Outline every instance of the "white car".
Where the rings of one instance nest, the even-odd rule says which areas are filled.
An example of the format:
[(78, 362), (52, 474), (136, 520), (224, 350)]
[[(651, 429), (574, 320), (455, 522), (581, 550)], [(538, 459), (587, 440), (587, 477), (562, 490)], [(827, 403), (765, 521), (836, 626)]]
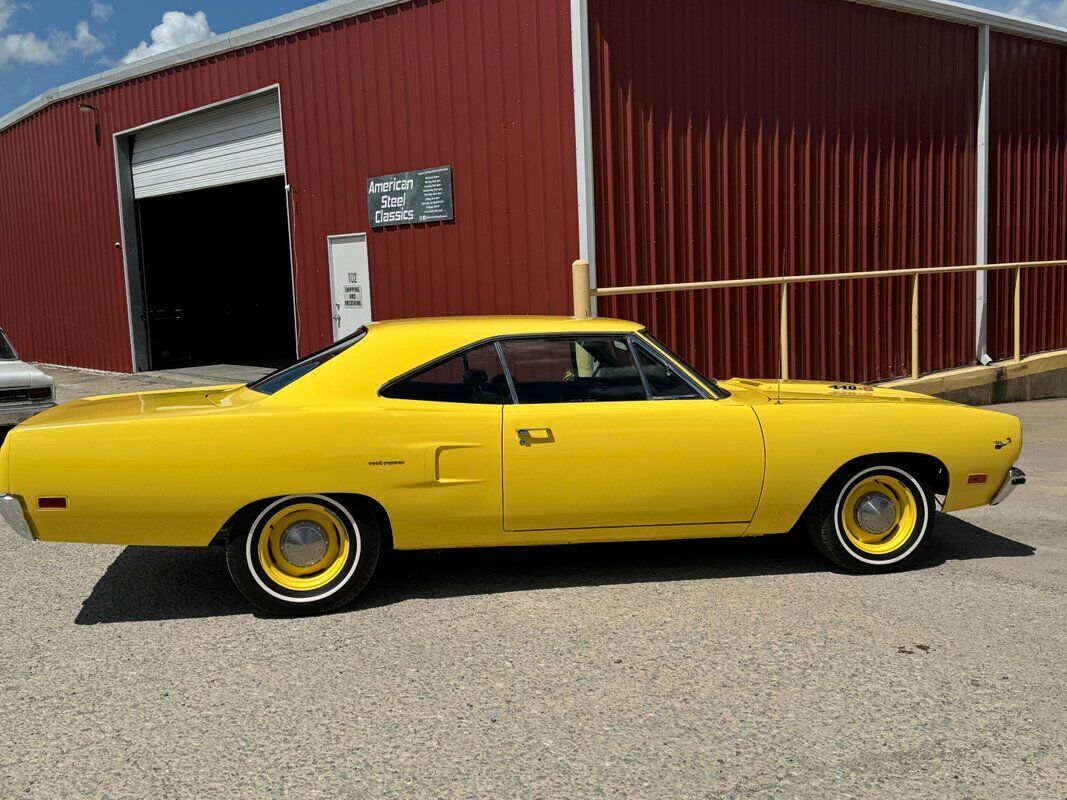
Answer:
[(4, 331), (0, 328), (0, 440), (2, 440), (7, 430), (39, 412), (54, 406), (54, 380), (39, 369), (20, 360)]

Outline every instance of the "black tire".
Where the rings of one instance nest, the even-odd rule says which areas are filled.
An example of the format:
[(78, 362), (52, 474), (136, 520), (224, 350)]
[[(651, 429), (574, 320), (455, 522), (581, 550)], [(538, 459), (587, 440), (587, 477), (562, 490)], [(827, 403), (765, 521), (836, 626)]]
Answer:
[[(856, 573), (883, 573), (904, 569), (915, 560), (929, 540), (935, 521), (934, 495), (929, 486), (905, 468), (889, 465), (869, 465), (860, 467), (843, 478), (826, 487), (817, 498), (807, 519), (808, 532), (811, 540), (820, 553), (837, 565)], [(898, 521), (884, 533), (866, 531), (860, 520), (859, 512), (853, 506), (853, 498), (874, 482), (883, 488), (867, 494), (877, 494), (884, 489), (884, 496), (895, 501), (894, 508)], [(900, 508), (909, 509), (901, 513)]]
[[(246, 529), (233, 532), (226, 544), (226, 561), (231, 577), (239, 590), (253, 606), (271, 615), (286, 616), (312, 615), (336, 610), (350, 604), (365, 587), (374, 573), (380, 555), (381, 537), (374, 515), (358, 507), (351, 507), (325, 495), (294, 495), (273, 500), (245, 518)], [(324, 570), (288, 581), (295, 585), (307, 580), (325, 580), (322, 585), (306, 588), (283, 585), (275, 576), (281, 575), (278, 564), (294, 567), (276, 552), (270, 539), (271, 533), (279, 525), (270, 523), (288, 513), (299, 517), (303, 509), (313, 509), (318, 519), (329, 518), (337, 527), (336, 534), (341, 537), (337, 555)], [(266, 567), (260, 550), (261, 542), (266, 549)], [(334, 569), (337, 573), (327, 580), (326, 575)]]

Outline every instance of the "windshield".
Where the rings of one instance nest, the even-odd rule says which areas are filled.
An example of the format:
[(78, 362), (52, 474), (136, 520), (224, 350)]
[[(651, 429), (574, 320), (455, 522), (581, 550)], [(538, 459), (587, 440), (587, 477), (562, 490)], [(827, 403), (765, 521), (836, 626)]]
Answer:
[(685, 360), (680, 357), (650, 333), (647, 328), (639, 332), (643, 337), (655, 345), (660, 351), (669, 356), (694, 377), (703, 383), (707, 388), (711, 389), (716, 397), (722, 397), (729, 396), (729, 392), (719, 387), (717, 381), (704, 375)]
[(352, 334), (336, 342), (328, 347), (302, 359), (289, 366), (274, 372), (254, 382), (247, 384), (248, 388), (264, 394), (272, 394), (289, 385), (341, 353), (365, 337), (367, 332), (366, 327), (361, 327)]
[(0, 330), (0, 360), (17, 360), (17, 354), (2, 330)]

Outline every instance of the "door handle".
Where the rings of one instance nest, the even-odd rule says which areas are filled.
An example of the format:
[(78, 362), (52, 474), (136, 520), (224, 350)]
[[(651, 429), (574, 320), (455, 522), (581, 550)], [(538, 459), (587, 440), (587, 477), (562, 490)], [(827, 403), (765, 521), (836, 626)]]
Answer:
[[(550, 443), (555, 441), (551, 429), (547, 427), (540, 427), (536, 428), (520, 428), (516, 430), (520, 446), (530, 446), (536, 443)], [(544, 434), (535, 439), (533, 435), (534, 433)]]

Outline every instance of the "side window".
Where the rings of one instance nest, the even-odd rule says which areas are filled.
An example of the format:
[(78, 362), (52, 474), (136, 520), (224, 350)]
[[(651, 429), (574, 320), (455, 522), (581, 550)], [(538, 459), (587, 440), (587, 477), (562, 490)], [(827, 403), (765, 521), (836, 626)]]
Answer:
[(489, 404), (510, 404), (512, 400), (506, 377), (494, 343), (472, 349), (424, 370), (383, 390), (380, 395), (388, 398), (460, 403)]
[(675, 369), (650, 353), (638, 344), (635, 348), (642, 372), (648, 385), (650, 396), (654, 399), (698, 399), (702, 396), (681, 377)]
[(633, 359), (626, 337), (609, 336), (569, 337), (518, 339), (502, 342), (504, 356), (514, 383), (519, 403), (543, 403), (648, 400), (641, 376)]

